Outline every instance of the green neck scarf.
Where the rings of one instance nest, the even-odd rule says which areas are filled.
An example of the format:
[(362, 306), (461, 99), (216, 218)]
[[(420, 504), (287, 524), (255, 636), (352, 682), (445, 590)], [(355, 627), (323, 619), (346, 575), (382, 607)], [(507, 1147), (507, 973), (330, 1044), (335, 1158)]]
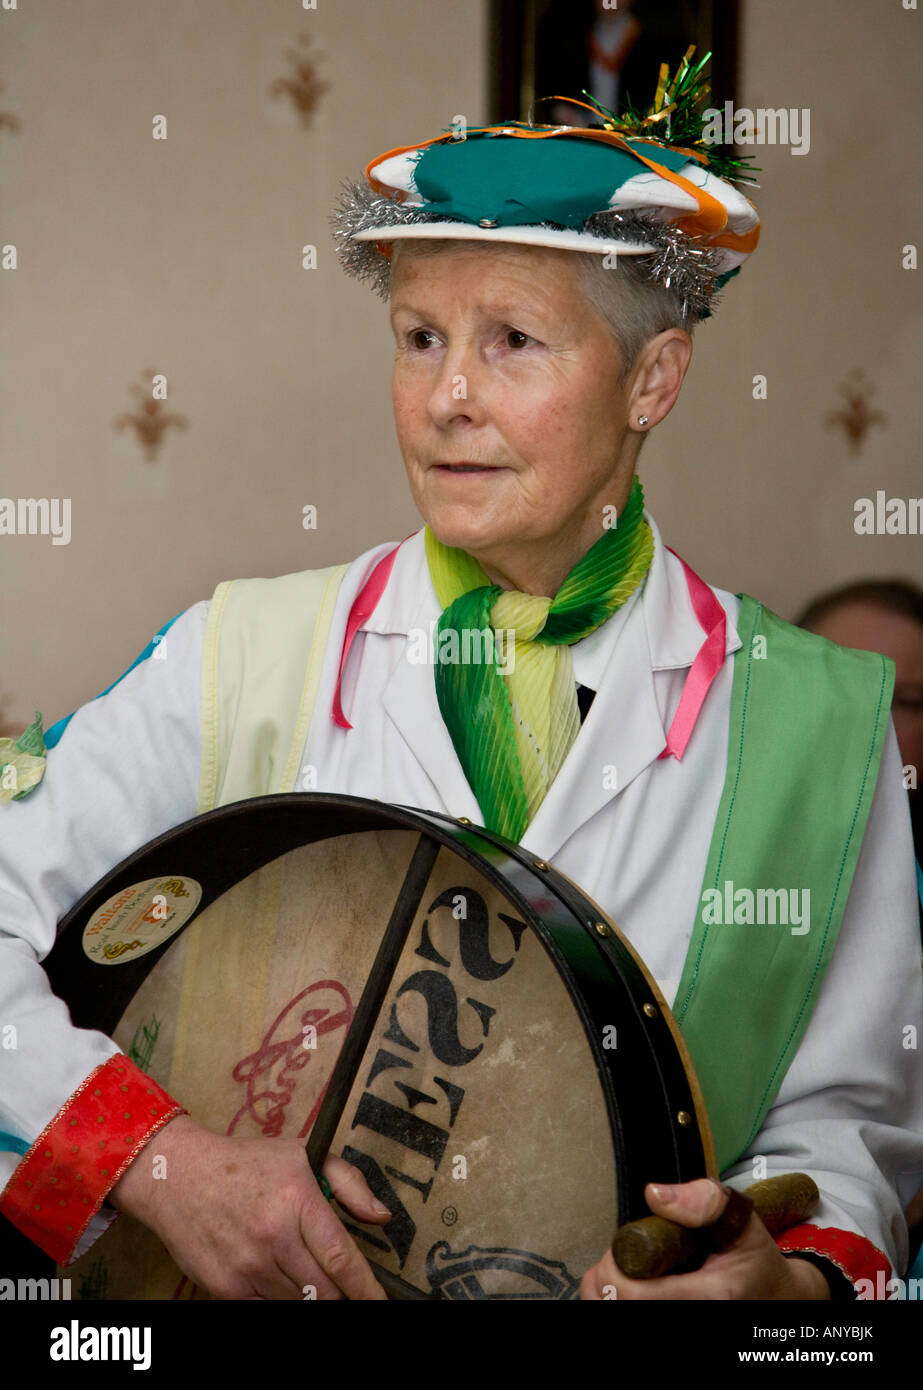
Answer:
[(426, 556), (437, 597), (444, 609), (436, 630), (435, 677), (438, 703), (463, 769), (479, 803), (486, 827), (517, 843), (539, 807), (579, 732), (580, 722), (570, 647), (606, 621), (637, 588), (650, 566), (654, 537), (643, 517), (643, 491), (636, 477), (624, 512), (571, 570), (553, 599), (506, 590), (492, 583), (478, 562), (465, 551), (445, 546), (425, 527)]

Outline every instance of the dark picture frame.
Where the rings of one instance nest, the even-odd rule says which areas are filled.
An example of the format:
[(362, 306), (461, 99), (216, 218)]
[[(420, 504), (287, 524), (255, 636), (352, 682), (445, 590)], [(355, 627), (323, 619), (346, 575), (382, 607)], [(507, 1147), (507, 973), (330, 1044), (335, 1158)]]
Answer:
[[(597, 12), (597, 0), (490, 0), (490, 123), (513, 119), (527, 120), (535, 98), (557, 94), (580, 98), (583, 86), (592, 91), (586, 41)], [(689, 45), (696, 44), (695, 62), (711, 51), (706, 73), (711, 86), (709, 104), (717, 106), (736, 97), (740, 10), (739, 0), (618, 0), (618, 13), (635, 15), (637, 22), (620, 75), (619, 109), (627, 93), (637, 107), (646, 109), (653, 101), (660, 64), (666, 60), (672, 72)], [(553, 123), (562, 116), (550, 103), (538, 103), (533, 116), (536, 123)], [(579, 108), (572, 108), (576, 117), (580, 119)], [(605, 102), (601, 92), (592, 93)], [(605, 7), (615, 12), (615, 3)]]

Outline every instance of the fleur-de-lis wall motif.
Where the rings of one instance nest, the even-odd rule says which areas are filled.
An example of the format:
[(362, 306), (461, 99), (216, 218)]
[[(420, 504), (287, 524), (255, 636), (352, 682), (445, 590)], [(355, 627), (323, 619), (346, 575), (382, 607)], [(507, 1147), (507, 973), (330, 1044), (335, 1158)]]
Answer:
[(854, 455), (859, 453), (866, 435), (873, 424), (886, 425), (888, 418), (885, 413), (869, 407), (869, 399), (875, 388), (866, 378), (863, 369), (856, 368), (849, 372), (845, 383), (840, 386), (840, 393), (846, 397), (846, 407), (827, 413), (825, 423), (828, 428), (839, 427), (843, 429), (847, 437), (850, 453)]
[[(314, 61), (295, 50), (290, 49), (285, 54), (294, 70), (289, 77), (277, 79), (270, 87), (270, 94), (275, 97), (288, 96), (305, 129), (309, 126), (321, 94), (328, 89), (329, 84), (321, 82), (317, 75)], [(306, 47), (313, 43), (309, 34), (300, 34), (297, 42)], [(316, 54), (319, 59), (323, 54)]]
[[(7, 129), (12, 133), (18, 132), (21, 127), (21, 120), (11, 112), (0, 109), (0, 129)], [(1, 90), (3, 84), (0, 85)]]
[(184, 429), (189, 426), (185, 416), (167, 410), (162, 399), (155, 397), (152, 393), (152, 385), (155, 374), (150, 368), (140, 374), (144, 385), (131, 385), (130, 392), (139, 398), (139, 406), (135, 414), (124, 413), (117, 416), (113, 423), (114, 430), (132, 429), (143, 448), (148, 462), (154, 463), (167, 427), (173, 426)]

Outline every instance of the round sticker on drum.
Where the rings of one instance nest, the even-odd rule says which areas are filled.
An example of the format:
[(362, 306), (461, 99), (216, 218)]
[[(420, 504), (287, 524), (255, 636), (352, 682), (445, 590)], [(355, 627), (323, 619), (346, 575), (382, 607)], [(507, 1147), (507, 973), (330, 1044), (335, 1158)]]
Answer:
[(99, 965), (116, 965), (136, 959), (160, 946), (180, 929), (194, 913), (202, 897), (202, 887), (195, 879), (174, 876), (152, 879), (124, 888), (94, 912), (84, 930), (82, 943), (85, 954)]

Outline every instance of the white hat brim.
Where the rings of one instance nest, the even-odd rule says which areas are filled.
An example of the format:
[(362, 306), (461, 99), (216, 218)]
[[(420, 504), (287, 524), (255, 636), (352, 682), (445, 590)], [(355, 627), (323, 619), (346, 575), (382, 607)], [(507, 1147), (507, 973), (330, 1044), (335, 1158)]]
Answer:
[(601, 254), (618, 254), (639, 255), (651, 253), (657, 248), (649, 242), (623, 241), (573, 229), (557, 229), (531, 225), (484, 228), (470, 223), (443, 221), (400, 224), (368, 229), (353, 235), (353, 240), (390, 242), (399, 239), (432, 239), (471, 240), (545, 247)]

